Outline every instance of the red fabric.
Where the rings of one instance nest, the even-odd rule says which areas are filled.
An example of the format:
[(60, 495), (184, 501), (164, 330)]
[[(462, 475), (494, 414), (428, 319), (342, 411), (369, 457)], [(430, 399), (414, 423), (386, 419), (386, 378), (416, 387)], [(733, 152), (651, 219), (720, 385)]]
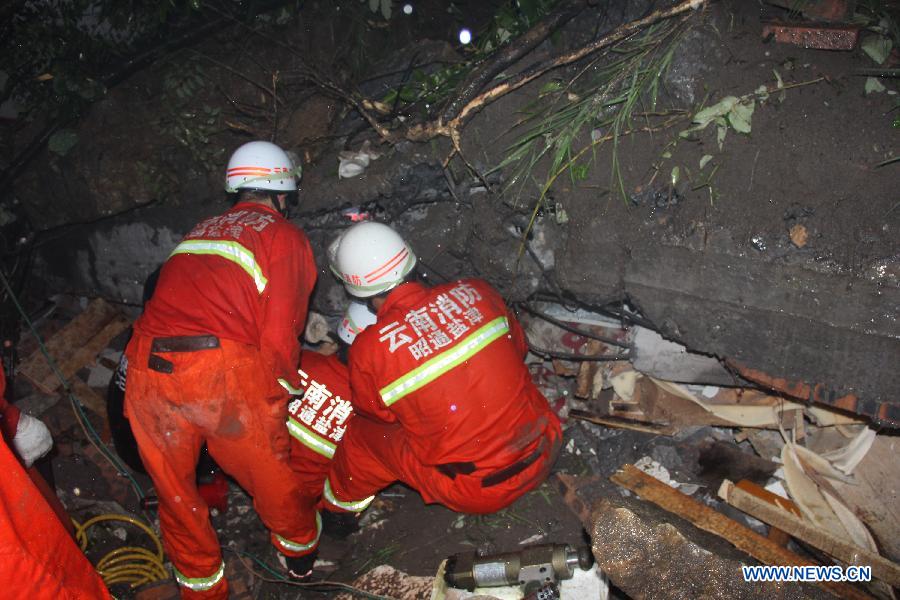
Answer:
[[(485, 512), (499, 509), (544, 480), (558, 451), (561, 438), (560, 422), (532, 381), (524, 362), (525, 340), (522, 329), (497, 292), (483, 280), (464, 280), (431, 288), (415, 283), (403, 284), (390, 293), (378, 313), (378, 322), (359, 335), (350, 350), (350, 368), (354, 407), (368, 419), (355, 418), (334, 458), (328, 480), (337, 500), (357, 503), (396, 478), (419, 490), (426, 502), (440, 502), (458, 511)], [(466, 360), (388, 407), (382, 399), (381, 390), (434, 357), (453, 350), (477, 330), (505, 315), (510, 330)], [(498, 485), (482, 488), (480, 480), (531, 455), (542, 447), (541, 458), (519, 474)], [(452, 479), (434, 469), (439, 464), (473, 462), (476, 471)]]
[(201, 221), (184, 240), (208, 240), (216, 242), (238, 242), (252, 253), (267, 281), (264, 291), (260, 294), (253, 278), (235, 262), (219, 256), (204, 254), (174, 254), (163, 266), (153, 295), (146, 305), (144, 313), (135, 324), (135, 330), (156, 337), (208, 334), (257, 347), (262, 351), (266, 366), (275, 376), (297, 384), (296, 367), (299, 361), (299, 337), (304, 328), (309, 296), (315, 283), (317, 270), (310, 245), (304, 233), (272, 209), (255, 203), (241, 202), (221, 215)]
[[(15, 599), (56, 600), (93, 600), (111, 598), (99, 576), (61, 524), (59, 520), (5, 442), (0, 441), (0, 544), (0, 580), (6, 584), (2, 597)], [(0, 372), (0, 391), (5, 387), (5, 380)]]
[[(0, 432), (8, 444), (11, 444), (16, 433), (20, 414), (19, 409), (6, 401), (5, 392), (0, 395)], [(5, 391), (5, 374), (0, 374), (3, 379), (2, 385)]]
[[(255, 347), (222, 339), (220, 348), (191, 352), (157, 354), (174, 364), (170, 375), (147, 368), (152, 338), (136, 332), (127, 348), (128, 370), (125, 407), (143, 461), (157, 491), (160, 521), (166, 551), (178, 571), (187, 578), (205, 578), (214, 575), (222, 563), (220, 547), (208, 517), (208, 508), (199, 493), (195, 481), (195, 469), (201, 445), (205, 440), (211, 457), (253, 497), (255, 510), (272, 533), (272, 543), (285, 555), (301, 555), (280, 545), (275, 533), (295, 543), (302, 543), (303, 528), (300, 522), (299, 487), (288, 464), (290, 444), (285, 424), (287, 409), (283, 389), (266, 373), (264, 356)], [(209, 591), (198, 592), (182, 587), (182, 598), (228, 598), (228, 586), (224, 578)]]
[[(345, 429), (352, 418), (352, 412), (345, 417), (335, 414), (336, 410), (351, 398), (348, 367), (334, 354), (327, 356), (314, 352), (304, 351), (301, 356), (301, 389), (313, 391), (302, 398), (293, 398), (289, 406), (289, 417), (293, 422), (292, 426), (304, 428), (308, 432), (336, 444), (342, 441)], [(331, 459), (302, 442), (296, 432), (292, 434), (291, 455), (291, 465), (300, 484), (304, 528), (300, 539), (313, 539), (317, 537), (316, 508), (322, 495), (323, 485), (331, 465)]]

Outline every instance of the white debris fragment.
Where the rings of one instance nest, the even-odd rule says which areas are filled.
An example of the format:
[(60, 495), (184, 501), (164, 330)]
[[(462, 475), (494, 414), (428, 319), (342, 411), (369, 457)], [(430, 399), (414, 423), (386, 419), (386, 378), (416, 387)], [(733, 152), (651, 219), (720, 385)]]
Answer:
[(535, 543), (541, 540), (546, 536), (542, 533), (538, 533), (531, 536), (520, 541), (518, 545), (525, 545)]
[(670, 487), (677, 488), (677, 484), (673, 482), (667, 469), (658, 462), (648, 456), (644, 456), (633, 465), (640, 470), (670, 486)]
[(633, 465), (640, 470), (687, 495), (692, 495), (701, 487), (696, 484), (681, 483), (672, 479), (668, 470), (658, 462), (648, 456), (644, 456)]
[(111, 534), (122, 541), (126, 541), (127, 537), (127, 532), (124, 527), (116, 527), (111, 530)]
[(339, 178), (350, 178), (355, 177), (364, 172), (369, 165), (371, 160), (377, 160), (381, 155), (370, 149), (370, 142), (367, 140), (358, 151), (341, 151), (338, 156), (340, 162), (338, 172)]
[(713, 398), (717, 395), (720, 390), (720, 388), (716, 386), (706, 386), (702, 389), (701, 393), (704, 397), (709, 398)]
[[(789, 496), (783, 485), (783, 479), (782, 479), (773, 477), (773, 478), (765, 487), (766, 490), (772, 493), (782, 497), (789, 500)], [(780, 472), (782, 478), (783, 478), (783, 469), (779, 469), (776, 474)]]

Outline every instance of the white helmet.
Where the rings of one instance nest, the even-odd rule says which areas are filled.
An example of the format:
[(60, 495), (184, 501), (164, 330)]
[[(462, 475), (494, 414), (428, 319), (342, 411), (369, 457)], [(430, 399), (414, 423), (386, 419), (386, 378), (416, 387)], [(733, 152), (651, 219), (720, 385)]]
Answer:
[(265, 141), (254, 141), (243, 144), (232, 155), (227, 165), (225, 187), (230, 194), (240, 189), (255, 189), (282, 192), (292, 192), (297, 190), (297, 169), (285, 151), (275, 144)]
[(370, 221), (355, 224), (344, 231), (329, 247), (329, 254), (332, 271), (341, 279), (347, 291), (353, 296), (363, 298), (374, 296), (389, 290), (399, 284), (415, 265), (416, 257), (412, 250), (399, 234), (385, 224)]
[(366, 304), (358, 301), (352, 301), (349, 305), (341, 322), (338, 327), (337, 331), (339, 338), (351, 346), (357, 335), (369, 326), (373, 324), (377, 321), (376, 315), (370, 310)]

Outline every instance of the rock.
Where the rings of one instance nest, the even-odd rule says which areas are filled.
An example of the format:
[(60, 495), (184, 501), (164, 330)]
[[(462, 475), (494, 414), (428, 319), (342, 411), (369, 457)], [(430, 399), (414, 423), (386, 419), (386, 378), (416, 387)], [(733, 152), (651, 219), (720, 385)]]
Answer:
[(825, 593), (806, 586), (784, 583), (745, 583), (741, 574), (742, 561), (724, 557), (708, 550), (683, 534), (681, 528), (644, 512), (627, 499), (606, 498), (595, 504), (592, 513), (593, 552), (597, 562), (613, 583), (633, 599), (675, 600), (696, 598), (721, 599), (741, 598), (746, 600), (820, 598), (828, 597)]
[[(431, 597), (434, 581), (434, 577), (411, 576), (388, 565), (379, 565), (355, 580), (352, 585), (367, 592), (395, 598), (399, 600), (426, 600)], [(353, 595), (342, 593), (337, 596), (335, 600), (352, 600)]]

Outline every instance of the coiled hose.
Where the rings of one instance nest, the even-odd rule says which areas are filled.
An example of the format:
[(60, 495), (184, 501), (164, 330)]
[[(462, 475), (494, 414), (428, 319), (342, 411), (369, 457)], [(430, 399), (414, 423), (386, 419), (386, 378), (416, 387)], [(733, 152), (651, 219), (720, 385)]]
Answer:
[(96, 569), (107, 586), (119, 583), (128, 583), (132, 589), (148, 583), (169, 579), (170, 575), (164, 564), (164, 554), (160, 539), (150, 527), (138, 519), (127, 515), (110, 513), (92, 517), (82, 525), (73, 519), (76, 532), (76, 538), (82, 550), (86, 551), (88, 544), (87, 530), (98, 523), (112, 521), (121, 521), (137, 527), (150, 537), (155, 547), (155, 552), (136, 546), (128, 546), (115, 549), (109, 552), (97, 561)]

